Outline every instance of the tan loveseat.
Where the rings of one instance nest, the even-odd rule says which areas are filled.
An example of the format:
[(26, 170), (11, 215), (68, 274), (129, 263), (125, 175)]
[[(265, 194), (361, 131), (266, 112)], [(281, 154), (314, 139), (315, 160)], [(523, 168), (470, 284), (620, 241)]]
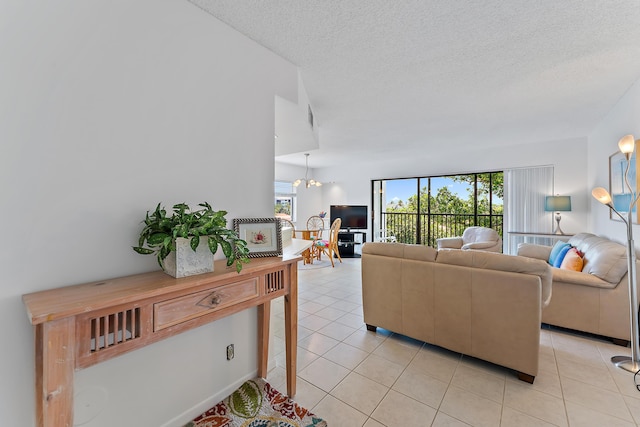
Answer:
[(541, 311), (551, 298), (551, 268), (543, 261), (489, 252), (454, 250), (438, 250), (422, 245), (374, 242), (364, 244), (362, 251), (362, 283), (364, 320), (370, 331), (378, 327), (516, 370), (520, 379), (532, 383), (538, 371)]
[[(553, 281), (553, 297), (548, 307), (543, 310), (542, 322), (548, 324), (613, 338), (616, 343), (626, 345), (630, 338), (630, 321), (626, 250), (625, 246), (605, 238), (588, 233), (580, 233), (570, 238), (569, 243), (583, 253), (584, 264), (581, 272), (552, 267)], [(518, 247), (518, 255), (544, 260), (548, 260), (553, 247), (523, 243)]]

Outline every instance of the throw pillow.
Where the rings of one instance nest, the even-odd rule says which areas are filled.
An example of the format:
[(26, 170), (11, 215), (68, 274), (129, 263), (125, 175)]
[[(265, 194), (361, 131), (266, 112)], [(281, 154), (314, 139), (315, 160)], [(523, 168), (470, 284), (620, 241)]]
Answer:
[(564, 261), (564, 258), (572, 247), (572, 246), (568, 245), (563, 247), (558, 254), (558, 255), (553, 263), (554, 267), (558, 268), (562, 265), (562, 261)]
[(575, 248), (571, 248), (567, 253), (564, 258), (560, 266), (561, 269), (570, 270), (581, 272), (583, 267), (584, 261), (580, 252)]
[(566, 255), (572, 247), (570, 245), (566, 245), (568, 246), (563, 247), (558, 254), (555, 259), (553, 265), (553, 267), (559, 268), (561, 265)]
[(570, 246), (567, 242), (557, 241), (553, 247), (549, 256), (548, 263), (553, 266), (558, 255), (562, 250), (562, 249), (566, 247), (570, 247)]

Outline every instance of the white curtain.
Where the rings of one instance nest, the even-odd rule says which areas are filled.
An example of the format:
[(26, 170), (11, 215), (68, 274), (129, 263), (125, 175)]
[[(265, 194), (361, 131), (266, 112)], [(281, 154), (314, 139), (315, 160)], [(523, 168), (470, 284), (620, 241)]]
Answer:
[(534, 243), (549, 244), (551, 239), (543, 239), (532, 237), (510, 236), (508, 232), (550, 233), (553, 225), (552, 213), (544, 211), (545, 196), (553, 194), (554, 170), (552, 166), (510, 169), (504, 171), (504, 221), (505, 253), (516, 254), (518, 243), (525, 241)]

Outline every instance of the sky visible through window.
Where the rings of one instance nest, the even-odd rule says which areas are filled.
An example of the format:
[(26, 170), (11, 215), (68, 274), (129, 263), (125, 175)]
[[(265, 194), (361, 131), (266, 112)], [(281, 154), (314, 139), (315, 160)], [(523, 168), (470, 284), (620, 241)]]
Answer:
[[(386, 203), (397, 203), (400, 199), (405, 203), (408, 201), (409, 197), (416, 194), (417, 179), (397, 179), (393, 180), (386, 180)], [(436, 194), (441, 187), (448, 186), (450, 193), (457, 194), (460, 199), (466, 199), (470, 194), (468, 190), (472, 188), (469, 184), (457, 182), (445, 177), (431, 178), (431, 186), (432, 194)], [(498, 198), (494, 195), (493, 200), (493, 204), (502, 204), (502, 200)], [(422, 185), (425, 186), (427, 181), (426, 179), (422, 179)]]

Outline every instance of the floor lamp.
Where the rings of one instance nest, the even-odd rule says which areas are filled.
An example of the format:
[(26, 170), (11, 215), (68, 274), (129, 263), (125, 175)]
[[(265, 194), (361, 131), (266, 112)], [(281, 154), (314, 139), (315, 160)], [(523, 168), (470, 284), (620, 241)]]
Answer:
[(607, 190), (601, 187), (595, 188), (592, 192), (593, 197), (600, 202), (608, 206), (610, 210), (619, 216), (625, 224), (627, 228), (627, 249), (628, 279), (630, 306), (631, 330), (631, 357), (625, 356), (615, 356), (610, 359), (616, 366), (630, 372), (636, 373), (640, 368), (640, 360), (638, 359), (640, 352), (638, 345), (638, 299), (636, 285), (636, 262), (635, 249), (633, 237), (633, 229), (632, 212), (638, 201), (638, 196), (635, 195), (629, 181), (630, 160), (635, 148), (635, 139), (633, 135), (625, 135), (618, 143), (620, 151), (625, 155), (627, 162), (624, 178), (625, 184), (627, 188), (632, 195), (628, 210), (626, 219), (615, 209), (610, 195)]

